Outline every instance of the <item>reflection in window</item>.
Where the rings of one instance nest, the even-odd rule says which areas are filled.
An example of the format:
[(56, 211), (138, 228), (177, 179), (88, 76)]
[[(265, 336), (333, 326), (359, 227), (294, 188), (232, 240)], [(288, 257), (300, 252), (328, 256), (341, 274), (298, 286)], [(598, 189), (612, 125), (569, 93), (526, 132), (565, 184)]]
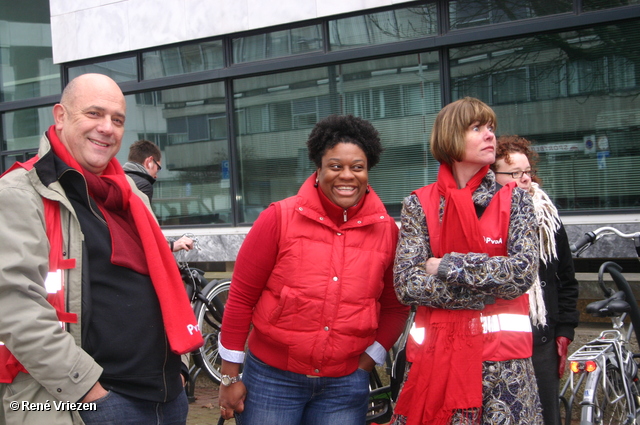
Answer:
[(24, 152), (16, 152), (8, 154), (3, 154), (0, 166), (0, 170), (3, 172), (7, 170), (16, 162), (25, 162), (37, 154), (37, 149), (33, 149), (35, 150)]
[(531, 88), (530, 96), (532, 100), (546, 100), (567, 95), (567, 90), (565, 82), (566, 66), (563, 61), (558, 61), (542, 64), (531, 64), (529, 67), (529, 81)]
[(528, 74), (528, 70), (525, 66), (517, 69), (512, 69), (494, 73), (492, 76), (492, 85), (500, 89), (494, 91), (492, 100), (494, 104), (520, 102), (528, 101), (529, 89), (528, 91), (527, 85), (529, 81)]
[(0, 1), (0, 60), (1, 64), (0, 81), (0, 102), (8, 102), (57, 94), (61, 93), (60, 66), (53, 63), (49, 8), (49, 0), (31, 0), (27, 6), (8, 1)]
[(147, 92), (139, 93), (135, 95), (136, 105), (143, 106), (141, 105), (156, 106), (162, 102), (161, 97), (160, 99), (157, 97), (161, 96), (161, 92), (157, 91), (152, 92)]
[(142, 53), (143, 63), (143, 73), (144, 79), (151, 79), (216, 69), (224, 68), (224, 60), (223, 45), (221, 40), (216, 40), (204, 42), (185, 45), (147, 52)]
[[(153, 209), (161, 225), (182, 225), (232, 223), (229, 172), (229, 163), (224, 83), (212, 83), (143, 93), (127, 96), (128, 111), (127, 132), (155, 142), (162, 150), (162, 169), (154, 186)], [(125, 163), (129, 145), (135, 138), (125, 136), (118, 158)]]
[(606, 86), (604, 73), (606, 58), (603, 57), (595, 60), (591, 60), (581, 59), (568, 62), (568, 72), (569, 94), (582, 94), (594, 92), (604, 91)]
[(72, 67), (70, 67), (68, 71), (70, 80), (80, 75), (88, 73), (97, 73), (109, 76), (115, 81), (118, 82), (137, 81), (137, 61), (135, 57), (128, 57), (130, 58), (125, 58), (107, 61)]
[(314, 124), (331, 113), (343, 114), (350, 113), (368, 119), (380, 131), (385, 149), (381, 162), (370, 174), (370, 182), (392, 213), (399, 215), (402, 198), (426, 183), (428, 178), (437, 174), (436, 162), (428, 159), (428, 131), (435, 116), (441, 107), (438, 58), (437, 52), (368, 61), (234, 80), (234, 104), (239, 162), (240, 188), (238, 196), (242, 222), (253, 222), (264, 208), (273, 202), (296, 194), (303, 181), (316, 170), (307, 157), (306, 141)]
[(452, 85), (452, 96), (455, 98), (459, 98), (469, 96), (477, 98), (487, 102), (491, 102), (491, 79), (489, 75), (485, 74), (479, 74), (481, 75), (462, 76), (453, 78)]
[(241, 63), (255, 61), (300, 54), (319, 51), (323, 50), (323, 43), (321, 33), (321, 29), (319, 25), (277, 31), (234, 39), (232, 40), (233, 50), (233, 63)]
[(571, 12), (573, 8), (572, 0), (556, 0), (552, 1), (544, 0), (510, 1), (484, 0), (451, 0), (449, 3), (449, 9), (450, 25), (451, 29), (457, 29), (513, 21), (530, 18), (546, 16), (554, 14)]
[(53, 123), (52, 106), (24, 109), (11, 112), (7, 112), (1, 115), (2, 121), (2, 150), (9, 151), (27, 150), (31, 149), (37, 151), (41, 137), (44, 133)]
[(437, 29), (436, 7), (434, 2), (424, 6), (407, 8), (375, 13), (330, 21), (329, 26), (331, 50), (337, 50), (377, 44), (389, 43), (436, 35)]
[(328, 96), (320, 96), (318, 97), (300, 99), (294, 99), (292, 102), (292, 124), (294, 129), (312, 128), (319, 119), (319, 115), (324, 115), (321, 111), (322, 107), (322, 104), (326, 104), (325, 109), (328, 109)]
[(250, 106), (237, 112), (238, 133), (243, 134), (260, 133), (265, 132), (286, 131), (294, 129), (312, 128), (319, 119), (320, 116), (325, 116), (329, 114), (329, 96), (318, 96), (309, 98), (295, 99), (263, 105)]
[(167, 136), (166, 132), (159, 133), (149, 132), (141, 132), (137, 134), (137, 140), (148, 140), (152, 142), (158, 146), (163, 151), (167, 145)]
[[(376, 119), (397, 117), (403, 115), (403, 102), (402, 95), (404, 92), (403, 87), (398, 85), (384, 88), (370, 89), (363, 91), (348, 93), (345, 94), (345, 98), (346, 104), (345, 108), (347, 113), (359, 116), (369, 120)], [(407, 111), (406, 115), (412, 114)]]
[(635, 53), (640, 47), (639, 42), (629, 44), (640, 29), (640, 22), (634, 21), (616, 25), (598, 26), (583, 30), (541, 35), (521, 39), (450, 49), (452, 97), (476, 96), (492, 105), (498, 117), (497, 134), (517, 134), (535, 141), (540, 156), (539, 171), (546, 190), (562, 211), (639, 209), (640, 205), (640, 169), (636, 166), (640, 161), (640, 130), (634, 117), (640, 113), (640, 107), (637, 99), (640, 94), (638, 74), (640, 63)]
[(226, 114), (215, 114), (208, 118), (209, 125), (210, 139), (213, 140), (223, 140), (227, 139), (227, 125)]
[(582, 4), (584, 11), (592, 11), (601, 10), (619, 7), (624, 6), (636, 5), (640, 4), (640, 0), (622, 0), (624, 1), (616, 0), (582, 0)]

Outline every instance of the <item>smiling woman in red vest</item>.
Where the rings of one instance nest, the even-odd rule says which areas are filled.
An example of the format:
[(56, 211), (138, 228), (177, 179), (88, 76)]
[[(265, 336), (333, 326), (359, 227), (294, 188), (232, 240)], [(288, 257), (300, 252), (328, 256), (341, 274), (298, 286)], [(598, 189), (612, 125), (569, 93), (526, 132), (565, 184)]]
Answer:
[(463, 98), (444, 107), (436, 118), (431, 135), (431, 152), (440, 165), (437, 182), (417, 190), (404, 200), (401, 227), (394, 270), (396, 294), (403, 303), (418, 306), (415, 322), (407, 347), (408, 369), (391, 424), (543, 424), (531, 360), (532, 340), (527, 291), (534, 281), (538, 265), (538, 235), (534, 209), (530, 195), (512, 183), (500, 187), (489, 167), (496, 159), (496, 116), (491, 108), (476, 98)]
[[(228, 418), (237, 413), (237, 423), (244, 425), (317, 424), (364, 425), (369, 394), (369, 373), (376, 363), (383, 363), (387, 352), (401, 333), (409, 310), (397, 301), (393, 288), (393, 262), (397, 241), (398, 228), (379, 198), (368, 184), (368, 172), (379, 160), (382, 149), (378, 133), (368, 121), (352, 116), (331, 115), (316, 124), (307, 141), (309, 156), (317, 169), (302, 185), (297, 195), (272, 204), (262, 212), (245, 239), (237, 258), (228, 301), (225, 308), (219, 345), (223, 374), (219, 397), (223, 417)], [(249, 351), (245, 358), (244, 348), (248, 336)], [(242, 380), (238, 375), (244, 360)]]

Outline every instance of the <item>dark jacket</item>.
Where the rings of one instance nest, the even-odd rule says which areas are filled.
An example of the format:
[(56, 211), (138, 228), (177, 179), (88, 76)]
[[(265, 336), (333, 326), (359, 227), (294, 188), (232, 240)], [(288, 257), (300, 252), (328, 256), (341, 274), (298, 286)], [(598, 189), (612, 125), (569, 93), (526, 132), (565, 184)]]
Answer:
[(125, 173), (133, 179), (138, 189), (144, 193), (149, 198), (149, 202), (153, 201), (152, 200), (153, 194), (153, 185), (156, 180), (146, 171), (142, 165), (134, 162), (129, 161), (123, 165), (123, 169)]
[(548, 264), (540, 263), (539, 273), (540, 283), (543, 290), (544, 301), (547, 312), (547, 327), (534, 327), (534, 345), (543, 344), (560, 336), (564, 336), (572, 340), (574, 339), (574, 331), (579, 322), (579, 313), (577, 309), (579, 286), (578, 282), (575, 278), (575, 272), (567, 235), (564, 227), (562, 224), (555, 235), (556, 246), (558, 258), (553, 260)]

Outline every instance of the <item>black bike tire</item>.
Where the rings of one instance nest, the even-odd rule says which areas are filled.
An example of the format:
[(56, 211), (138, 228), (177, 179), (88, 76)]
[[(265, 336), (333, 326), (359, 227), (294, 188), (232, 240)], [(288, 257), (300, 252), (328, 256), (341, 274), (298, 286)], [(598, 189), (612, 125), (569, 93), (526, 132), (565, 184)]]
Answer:
[(377, 423), (388, 423), (393, 412), (393, 408), (391, 402), (391, 391), (390, 386), (383, 383), (378, 370), (375, 366), (369, 375), (369, 398), (366, 419), (366, 424)]
[[(629, 412), (635, 412), (635, 406), (630, 387), (625, 393), (624, 383), (620, 370), (616, 365), (609, 363), (604, 370), (600, 370), (592, 372), (585, 386), (585, 396), (581, 413), (581, 424), (608, 425), (620, 425), (634, 423), (629, 416)], [(605, 384), (603, 384), (602, 373), (605, 373)], [(590, 400), (586, 395), (588, 394), (594, 394)], [(612, 399), (616, 403), (611, 403)]]
[[(218, 337), (221, 325), (221, 315), (217, 312), (211, 312), (206, 304), (199, 300), (194, 307), (197, 322), (199, 326), (205, 341), (204, 345), (193, 353), (193, 358), (196, 365), (204, 370), (208, 377), (214, 382), (219, 384), (221, 379), (221, 371), (220, 373), (221, 362), (218, 351)], [(215, 304), (224, 306), (227, 298), (230, 286), (230, 280), (214, 281), (209, 283), (202, 292), (207, 301), (211, 302), (216, 298), (218, 302)]]

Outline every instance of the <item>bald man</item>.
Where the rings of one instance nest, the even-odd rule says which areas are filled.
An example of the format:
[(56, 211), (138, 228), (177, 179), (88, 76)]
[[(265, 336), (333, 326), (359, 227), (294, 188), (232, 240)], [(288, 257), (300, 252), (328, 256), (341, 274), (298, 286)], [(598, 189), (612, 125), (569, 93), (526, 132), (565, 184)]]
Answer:
[(179, 356), (203, 343), (172, 256), (146, 201), (130, 178), (126, 177), (115, 157), (121, 146), (126, 116), (125, 98), (118, 85), (108, 77), (98, 74), (84, 74), (71, 81), (64, 90), (60, 102), (53, 107), (54, 125), (42, 136), (37, 158), (12, 168), (0, 180), (0, 255), (2, 267), (0, 274), (0, 392), (3, 404), (0, 414), (0, 424), (67, 424), (86, 423), (143, 424), (186, 424), (188, 405), (183, 388), (185, 368)]

